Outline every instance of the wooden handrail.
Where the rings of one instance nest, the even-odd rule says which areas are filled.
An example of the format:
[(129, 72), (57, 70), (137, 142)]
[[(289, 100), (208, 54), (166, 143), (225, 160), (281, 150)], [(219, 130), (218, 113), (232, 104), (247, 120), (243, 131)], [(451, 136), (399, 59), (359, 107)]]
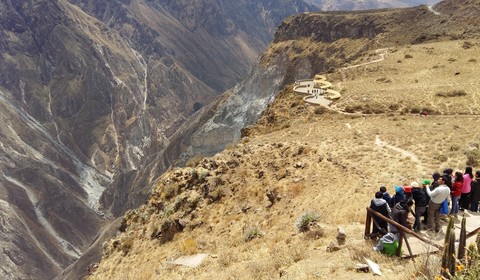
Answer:
[(468, 233), (466, 236), (467, 239), (471, 237), (472, 237), (479, 232), (480, 232), (480, 227)]
[(429, 240), (424, 238), (413, 231), (409, 229), (389, 218), (388, 218), (374, 210), (368, 207), (367, 208), (367, 212), (393, 225), (398, 229), (402, 231), (410, 234), (420, 240), (437, 248), (441, 250), (443, 249), (443, 246), (437, 244)]

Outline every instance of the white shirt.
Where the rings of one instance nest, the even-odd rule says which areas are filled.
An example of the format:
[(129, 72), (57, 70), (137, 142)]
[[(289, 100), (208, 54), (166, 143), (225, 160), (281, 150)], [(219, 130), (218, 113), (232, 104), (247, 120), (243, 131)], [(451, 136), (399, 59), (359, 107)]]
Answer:
[(439, 186), (432, 191), (431, 191), (429, 187), (426, 187), (427, 194), (430, 196), (432, 202), (438, 204), (442, 204), (445, 199), (450, 199), (450, 189), (444, 184)]

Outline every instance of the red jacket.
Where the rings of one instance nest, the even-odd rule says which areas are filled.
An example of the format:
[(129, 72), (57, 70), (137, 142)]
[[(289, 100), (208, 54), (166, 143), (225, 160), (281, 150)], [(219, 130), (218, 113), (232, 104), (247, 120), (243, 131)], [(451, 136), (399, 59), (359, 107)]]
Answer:
[(454, 197), (456, 197), (461, 196), (462, 192), (461, 191), (463, 186), (463, 182), (455, 181), (453, 184), (451, 192), (451, 196)]

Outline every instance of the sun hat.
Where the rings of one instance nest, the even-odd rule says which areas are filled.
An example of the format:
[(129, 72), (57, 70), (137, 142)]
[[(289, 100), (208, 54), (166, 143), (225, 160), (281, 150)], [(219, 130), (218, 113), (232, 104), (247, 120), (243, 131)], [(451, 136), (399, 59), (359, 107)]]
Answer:
[(429, 181), (431, 180), (425, 179), (423, 180), (422, 181), (422, 185), (430, 185), (431, 182)]
[(396, 192), (403, 193), (404, 192), (404, 188), (401, 186), (394, 186), (394, 188)]
[(412, 181), (410, 185), (414, 188), (418, 188), (419, 186), (418, 182), (414, 181), (413, 182)]

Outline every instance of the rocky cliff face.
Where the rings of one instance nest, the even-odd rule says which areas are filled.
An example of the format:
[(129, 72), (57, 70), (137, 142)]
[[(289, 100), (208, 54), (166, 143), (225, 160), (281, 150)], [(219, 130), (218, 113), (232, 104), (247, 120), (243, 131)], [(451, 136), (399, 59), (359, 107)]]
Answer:
[[(302, 2), (288, 1), (277, 4), (277, 0), (251, 3), (244, 1), (224, 5), (219, 1), (204, 3), (135, 0), (129, 1), (18, 1), (0, 1), (0, 118), (3, 124), (0, 128), (0, 219), (2, 227), (0, 239), (4, 252), (0, 257), (2, 279), (51, 279), (82, 254), (112, 215), (118, 215), (144, 201), (152, 182), (168, 165), (154, 161), (157, 153), (166, 147), (175, 131), (190, 115), (246, 74), (252, 60), (271, 38), (273, 29), (283, 17), (294, 12), (302, 12), (309, 7)], [(222, 18), (226, 24), (216, 28), (212, 22)], [(258, 27), (249, 35), (252, 26)]]
[(80, 12), (78, 8), (59, 1), (9, 1), (0, 5), (2, 13), (1, 36), (0, 90), (2, 127), (1, 164), (2, 175), (0, 181), (5, 218), (8, 222), (2, 232), (1, 241), (6, 254), (2, 254), (2, 264), (7, 264), (2, 278), (49, 279), (81, 255), (90, 244), (109, 215), (100, 209), (99, 198), (116, 173), (139, 168), (143, 154), (162, 145), (165, 138), (162, 125), (147, 112), (142, 80), (143, 70), (138, 56), (118, 34), (111, 32), (99, 22)]
[[(139, 166), (119, 172), (111, 185), (103, 195), (102, 201), (105, 206), (111, 208), (115, 216), (146, 198), (140, 189), (148, 187), (153, 179), (169, 165), (152, 161), (155, 152), (166, 146), (167, 141), (188, 116), (212, 100), (213, 96), (234, 85), (236, 81), (245, 75), (253, 60), (272, 38), (273, 28), (286, 16), (294, 12), (300, 12), (313, 8), (300, 1), (288, 1), (280, 3), (273, 1), (263, 1), (252, 4), (249, 0), (226, 4), (221, 1), (199, 1), (195, 2), (169, 1), (113, 1), (106, 3), (99, 1), (72, 1), (71, 2), (106, 24), (111, 29), (117, 31), (133, 50), (142, 69), (140, 79), (145, 111), (162, 126), (158, 131), (163, 134), (162, 147), (156, 146), (148, 151), (136, 145), (130, 158), (134, 158), (141, 154), (146, 156), (144, 163), (157, 168), (146, 176), (138, 177)], [(225, 24), (213, 24), (218, 21)], [(145, 138), (148, 144), (151, 138)]]

